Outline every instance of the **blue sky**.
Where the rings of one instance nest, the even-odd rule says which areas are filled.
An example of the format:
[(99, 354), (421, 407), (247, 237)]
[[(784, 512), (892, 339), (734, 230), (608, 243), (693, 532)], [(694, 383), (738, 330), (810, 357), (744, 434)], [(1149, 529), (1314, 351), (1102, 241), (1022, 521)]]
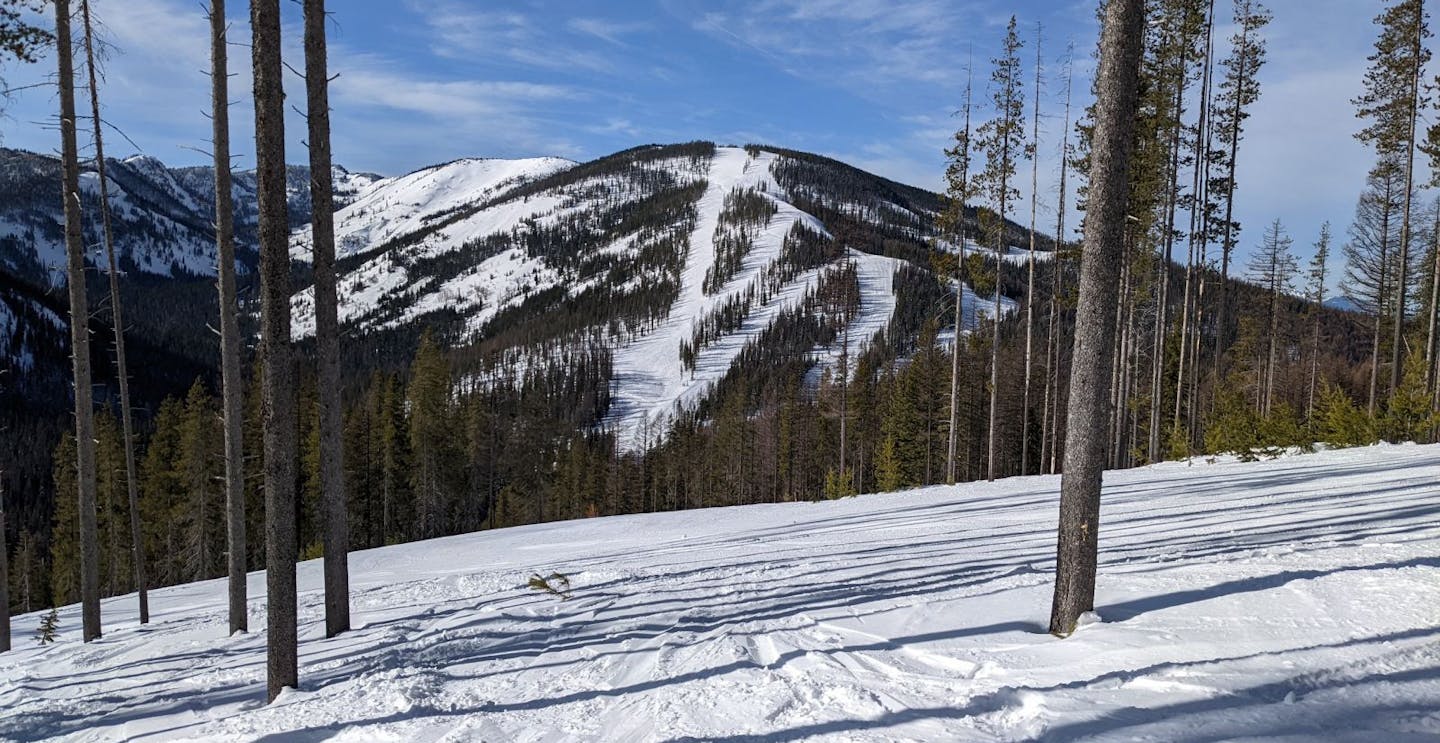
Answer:
[[(903, 182), (939, 189), (945, 147), (964, 88), (966, 59), (973, 49), (980, 94), (1009, 15), (1018, 15), (1031, 60), (1036, 22), (1043, 24), (1047, 87), (1042, 103), (1041, 209), (1044, 222), (1053, 220), (1063, 91), (1058, 78), (1068, 43), (1075, 44), (1077, 106), (1084, 105), (1095, 39), (1094, 0), (643, 0), (602, 2), (541, 0), (332, 0), (331, 53), (334, 150), (338, 163), (391, 176), (456, 157), (557, 155), (584, 160), (642, 143), (709, 139), (724, 143), (764, 142), (826, 154)], [(1349, 100), (1358, 92), (1379, 0), (1274, 0), (1269, 63), (1241, 158), (1239, 217), (1246, 226), (1242, 247), (1258, 240), (1263, 224), (1281, 217), (1301, 248), (1307, 248), (1326, 218), (1344, 235), (1369, 158), (1351, 137), (1355, 124)], [(110, 137), (112, 155), (140, 150), (174, 164), (199, 163), (209, 133), (206, 20), (197, 0), (92, 0), (114, 50), (107, 62), (106, 117), (135, 143)], [(54, 152), (58, 135), (40, 123), (53, 116), (54, 92), (41, 88), (16, 94), (0, 124), (3, 145)], [(239, 168), (251, 165), (248, 48), (233, 46), (235, 146)], [(286, 2), (287, 60), (300, 68), (298, 4)], [(248, 43), (247, 2), (231, 0), (232, 43)], [(48, 59), (41, 66), (3, 70), (12, 87), (42, 80), (50, 67)], [(303, 163), (302, 121), (291, 117), (289, 160)], [(294, 101), (303, 98), (302, 80), (293, 76), (286, 87)]]

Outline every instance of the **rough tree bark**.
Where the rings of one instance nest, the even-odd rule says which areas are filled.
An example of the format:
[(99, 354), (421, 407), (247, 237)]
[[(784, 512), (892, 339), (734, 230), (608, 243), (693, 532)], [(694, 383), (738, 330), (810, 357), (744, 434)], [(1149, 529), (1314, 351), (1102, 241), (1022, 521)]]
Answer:
[(333, 195), (328, 94), (328, 72), (325, 27), (325, 0), (304, 0), (304, 43), (306, 66), (307, 110), (311, 178), (313, 263), (318, 369), (320, 483), (324, 516), (323, 533), (326, 637), (333, 637), (351, 628), (348, 597), (348, 530), (346, 497), (343, 479), (339, 341), (333, 217)]
[(279, 0), (251, 0), (251, 12), (260, 251), (261, 337), (264, 477), (267, 578), (267, 699), (273, 702), (285, 687), (295, 687), (298, 682), (296, 590), (295, 456), (296, 450), (295, 412), (289, 300), (291, 292), (285, 162), (284, 121)]
[(243, 379), (241, 365), (241, 340), (238, 320), (229, 121), (227, 27), (224, 0), (212, 0), (210, 11), (212, 68), (211, 73), (212, 90), (213, 160), (215, 175), (215, 230), (218, 258), (219, 325), (221, 338), (222, 416), (224, 429), (229, 632), (248, 632), (247, 597), (247, 531), (243, 449)]
[(1110, 0), (1105, 7), (1100, 50), (1090, 192), (1079, 283), (1076, 338), (1071, 383), (1057, 547), (1057, 576), (1049, 632), (1063, 637), (1072, 633), (1081, 614), (1093, 609), (1096, 577), (1101, 482), (1105, 458), (1106, 393), (1110, 385), (1110, 361), (1115, 331), (1109, 320), (1116, 308), (1114, 291), (1121, 262), (1138, 79), (1145, 15), (1145, 0)]
[(0, 469), (0, 652), (8, 652), (11, 648), (10, 603), (8, 589), (8, 548), (6, 538), (6, 525), (4, 501), (5, 494), (4, 481), (4, 471)]
[(84, 642), (100, 639), (101, 633), (96, 496), (96, 459), (88, 320), (89, 312), (86, 294), (83, 236), (82, 232), (70, 6), (69, 0), (55, 0), (57, 53), (60, 99), (60, 126), (62, 142), (62, 196), (64, 208), (75, 408), (79, 537), (81, 570), (82, 636)]
[(109, 204), (107, 180), (92, 24), (89, 0), (82, 0), (81, 9), (84, 32), (84, 41), (94, 135), (95, 155), (104, 246), (107, 262), (115, 347), (116, 371), (118, 377), (131, 539), (132, 562), (139, 607), (139, 622), (146, 625), (149, 621), (148, 594), (138, 496), (138, 486), (134, 448), (133, 419), (125, 341), (123, 313)]

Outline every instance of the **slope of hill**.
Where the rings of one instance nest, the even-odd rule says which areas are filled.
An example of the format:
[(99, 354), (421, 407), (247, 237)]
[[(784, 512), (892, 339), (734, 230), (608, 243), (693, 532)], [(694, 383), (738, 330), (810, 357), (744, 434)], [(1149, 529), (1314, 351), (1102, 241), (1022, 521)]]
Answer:
[[(579, 348), (601, 350), (611, 371), (608, 410), (599, 424), (634, 445), (681, 409), (692, 410), (753, 344), (788, 311), (819, 317), (837, 339), (822, 334), (800, 352), (830, 360), (846, 330), (857, 352), (890, 327), (898, 309), (893, 277), (907, 265), (928, 271), (938, 198), (822, 158), (781, 149), (691, 144), (637, 148), (581, 165), (554, 159), (511, 161), (461, 160), (375, 185), (336, 217), (341, 253), (341, 320), (373, 347), (394, 346), (407, 353), (422, 327), (438, 333), (452, 347), (479, 347), (479, 363), (463, 371), (489, 377), (522, 373), (538, 361)], [(293, 301), (297, 337), (313, 334), (312, 297), (306, 288)], [(291, 245), (294, 257), (306, 259), (310, 237), (301, 229)], [(971, 323), (986, 311), (969, 291)], [(827, 291), (846, 300), (823, 309), (818, 306)]]
[[(0, 658), (0, 736), (23, 739), (682, 741), (1101, 740), (1433, 740), (1440, 735), (1440, 557), (1434, 482), (1440, 477), (1440, 447), (1399, 446), (1339, 451), (1261, 463), (1173, 464), (1108, 474), (1097, 617), (1067, 641), (1047, 635), (1058, 479), (1036, 477), (840, 500), (597, 519), (487, 532), (357, 553), (350, 559), (356, 630), (325, 640), (319, 561), (300, 565), (301, 688), (264, 707), (264, 634), (225, 636), (225, 583), (213, 581), (154, 591), (150, 627), (135, 625), (133, 595), (105, 601), (106, 637), (82, 646), (77, 606), (62, 607), (58, 644), (42, 647), (25, 640), (39, 614), (17, 617), (18, 649)], [(528, 576), (567, 573), (574, 588), (568, 601), (525, 589)], [(251, 626), (264, 626), (263, 573), (250, 578)]]

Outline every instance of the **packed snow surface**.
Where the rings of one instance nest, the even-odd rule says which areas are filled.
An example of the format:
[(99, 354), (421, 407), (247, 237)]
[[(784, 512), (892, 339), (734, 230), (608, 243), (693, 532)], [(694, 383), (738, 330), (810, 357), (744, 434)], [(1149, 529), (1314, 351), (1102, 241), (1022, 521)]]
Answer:
[[(1061, 640), (1044, 633), (1051, 593), (1058, 478), (1035, 477), (815, 503), (794, 503), (599, 519), (488, 532), (357, 553), (350, 558), (355, 630), (324, 640), (320, 562), (301, 564), (301, 687), (264, 706), (264, 633), (226, 637), (224, 581), (211, 581), (152, 592), (152, 625), (136, 626), (133, 595), (105, 601), (106, 636), (90, 645), (80, 644), (78, 608), (61, 609), (59, 643), (42, 648), (27, 639), (39, 615), (17, 617), (18, 650), (0, 656), (0, 737), (91, 740), (504, 741), (1284, 740), (1415, 741), (1440, 738), (1440, 447), (1388, 446), (1286, 458), (1263, 463), (1170, 464), (1106, 475), (1098, 607), (1073, 638)], [(527, 577), (559, 570), (574, 581), (569, 601), (525, 589)], [(263, 574), (250, 578), (250, 626), (264, 628)]]

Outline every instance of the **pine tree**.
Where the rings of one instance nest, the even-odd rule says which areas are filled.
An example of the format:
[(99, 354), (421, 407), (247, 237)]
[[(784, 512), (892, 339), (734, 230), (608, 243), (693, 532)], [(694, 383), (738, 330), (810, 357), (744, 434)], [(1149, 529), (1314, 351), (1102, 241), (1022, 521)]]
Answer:
[[(1031, 215), (1029, 233), (1029, 250), (1027, 258), (1026, 320), (1025, 335), (1023, 396), (1021, 412), (1022, 421), (1020, 431), (1021, 440), (1020, 475), (1028, 474), (1030, 454), (1030, 416), (1032, 379), (1034, 371), (1033, 351), (1035, 318), (1034, 313), (1038, 210), (1040, 200), (1038, 175), (1039, 171), (1039, 160), (1037, 156), (1040, 139), (1040, 101), (1043, 93), (1042, 30), (1037, 23), (1034, 89), (1033, 93), (1034, 107), (1032, 114), (1032, 134), (1029, 146), (1032, 164), (1031, 203)], [(1058, 234), (1056, 240), (1062, 239)]]
[(229, 632), (248, 632), (247, 591), (247, 508), (245, 491), (244, 440), (243, 432), (244, 404), (236, 278), (233, 191), (232, 187), (229, 121), (227, 25), (224, 0), (211, 0), (209, 15), (211, 35), (211, 93), (213, 136), (213, 165), (215, 177), (215, 230), (218, 260), (217, 272), (222, 382), (222, 409), (224, 428), (225, 493)]
[(42, 646), (53, 643), (59, 635), (59, 626), (58, 609), (53, 607), (51, 611), (42, 617), (36, 634), (37, 642)]
[(1414, 191), (1414, 177), (1418, 116), (1429, 103), (1422, 94), (1420, 83), (1430, 54), (1423, 44), (1430, 34), (1422, 0), (1394, 0), (1376, 17), (1375, 22), (1381, 29), (1365, 78), (1365, 92), (1353, 101), (1359, 118), (1367, 123), (1355, 136), (1373, 148), (1377, 160), (1392, 163), (1401, 171), (1400, 180), (1403, 184), (1400, 200), (1397, 273), (1394, 284), (1397, 296), (1393, 310), (1390, 391), (1398, 389), (1402, 371), (1403, 335), (1406, 315), (1411, 233), (1411, 207)]
[(1221, 236), (1222, 246), (1219, 305), (1216, 310), (1216, 347), (1213, 360), (1216, 381), (1222, 377), (1221, 365), (1230, 341), (1230, 265), (1240, 226), (1235, 220), (1234, 213), (1239, 145), (1243, 137), (1244, 124), (1260, 94), (1259, 73), (1266, 60), (1266, 40), (1261, 33), (1273, 16), (1258, 0), (1235, 0), (1234, 22), (1237, 29), (1231, 39), (1231, 53), (1220, 65), (1226, 69), (1214, 108), (1215, 133), (1225, 148), (1212, 153), (1211, 165), (1223, 174), (1211, 178), (1209, 191), (1224, 202), (1224, 217), (1211, 230)]
[(1093, 609), (1098, 550), (1098, 530), (1101, 477), (1105, 460), (1106, 394), (1110, 387), (1110, 365), (1114, 326), (1109, 320), (1114, 313), (1123, 238), (1139, 74), (1146, 15), (1144, 0), (1107, 0), (1102, 21), (1095, 121), (1090, 159), (1090, 186), (1080, 278), (1079, 301), (1061, 495), (1056, 584), (1049, 629), (1052, 634), (1070, 636), (1081, 614)]
[(138, 601), (139, 622), (146, 625), (149, 621), (148, 596), (138, 499), (138, 488), (134, 447), (134, 430), (125, 339), (125, 327), (111, 219), (102, 122), (91, 13), (89, 0), (80, 0), (92, 117), (96, 169), (103, 240), (108, 271), (115, 358), (120, 399), (125, 471), (130, 518), (131, 560)]
[(980, 126), (977, 132), (976, 144), (986, 157), (986, 166), (976, 177), (975, 193), (984, 195), (993, 209), (989, 213), (989, 238), (995, 250), (995, 290), (991, 353), (990, 416), (988, 439), (988, 479), (995, 480), (998, 470), (1000, 324), (1002, 320), (1001, 277), (1005, 260), (1008, 207), (1020, 194), (1013, 184), (1019, 162), (1034, 156), (1025, 138), (1024, 80), (1019, 53), (1023, 45), (1017, 34), (1016, 18), (1011, 16), (1003, 42), (1001, 55), (992, 60), (991, 93), (996, 112), (995, 117)]
[(1322, 384), (1316, 409), (1312, 418), (1311, 431), (1312, 437), (1333, 447), (1338, 448), (1371, 445), (1378, 440), (1374, 419), (1339, 387), (1327, 381)]
[(449, 464), (454, 460), (450, 452), (453, 436), (450, 365), (428, 331), (422, 337), (411, 371), (411, 377), (406, 393), (409, 415), (410, 450), (413, 455), (410, 484), (415, 500), (416, 511), (414, 525), (416, 538), (427, 539), (441, 535), (447, 527), (446, 518), (450, 496)]
[(971, 180), (971, 166), (974, 144), (972, 140), (972, 84), (973, 70), (969, 68), (962, 109), (964, 124), (954, 135), (954, 144), (944, 151), (947, 159), (946, 178), (946, 209), (941, 218), (941, 228), (949, 234), (956, 246), (954, 322), (956, 338), (952, 356), (949, 428), (947, 443), (946, 480), (950, 484), (955, 484), (957, 475), (957, 450), (960, 410), (959, 397), (961, 354), (960, 338), (965, 328), (963, 302), (965, 293), (966, 225), (970, 202), (974, 192)]
[(88, 316), (79, 183), (79, 170), (74, 87), (73, 51), (69, 0), (55, 0), (57, 54), (60, 96), (60, 126), (62, 141), (62, 190), (68, 263), (67, 280), (69, 286), (71, 341), (75, 410), (79, 540), (77, 546), (80, 558), (80, 590), (82, 606), (82, 639), (86, 643), (101, 638), (96, 492), (96, 473)]
[(1343, 247), (1346, 263), (1346, 271), (1342, 283), (1345, 294), (1360, 303), (1374, 318), (1367, 409), (1373, 416), (1376, 410), (1384, 326), (1394, 294), (1393, 281), (1398, 272), (1396, 267), (1399, 220), (1397, 215), (1404, 202), (1401, 196), (1402, 174), (1393, 159), (1378, 163), (1369, 174), (1366, 189), (1359, 198), (1354, 218), (1349, 229), (1349, 240)]
[(1298, 267), (1291, 250), (1293, 241), (1286, 233), (1280, 221), (1276, 218), (1267, 229), (1262, 243), (1252, 256), (1249, 267), (1252, 281), (1264, 289), (1269, 296), (1264, 333), (1267, 343), (1267, 350), (1261, 375), (1258, 415), (1267, 416), (1271, 413), (1275, 384), (1281, 303), (1282, 297), (1291, 292), (1294, 276)]
[(1327, 267), (1332, 239), (1330, 223), (1327, 221), (1322, 225), (1319, 237), (1314, 246), (1314, 255), (1310, 264), (1308, 278), (1307, 297), (1311, 304), (1309, 311), (1313, 317), (1310, 356), (1311, 361), (1309, 377), (1306, 412), (1307, 419), (1314, 418), (1316, 395), (1318, 387), (1321, 317), (1325, 299)]
[(347, 513), (342, 460), (342, 411), (336, 287), (332, 173), (324, 0), (304, 0), (306, 80), (311, 182), (313, 260), (317, 350), (319, 365), (319, 405), (320, 479), (323, 507), (326, 637), (332, 637), (350, 628)]
[(285, 169), (284, 104), (279, 0), (251, 0), (251, 13), (260, 250), (261, 307), (260, 354), (263, 367), (262, 394), (264, 410), (264, 471), (267, 592), (267, 701), (273, 702), (285, 687), (295, 687), (298, 682), (295, 491), (296, 443), (290, 317), (290, 276)]
[(5, 514), (5, 472), (0, 468), (0, 652), (8, 652), (11, 648), (10, 598), (9, 591), (10, 584), (8, 536)]

